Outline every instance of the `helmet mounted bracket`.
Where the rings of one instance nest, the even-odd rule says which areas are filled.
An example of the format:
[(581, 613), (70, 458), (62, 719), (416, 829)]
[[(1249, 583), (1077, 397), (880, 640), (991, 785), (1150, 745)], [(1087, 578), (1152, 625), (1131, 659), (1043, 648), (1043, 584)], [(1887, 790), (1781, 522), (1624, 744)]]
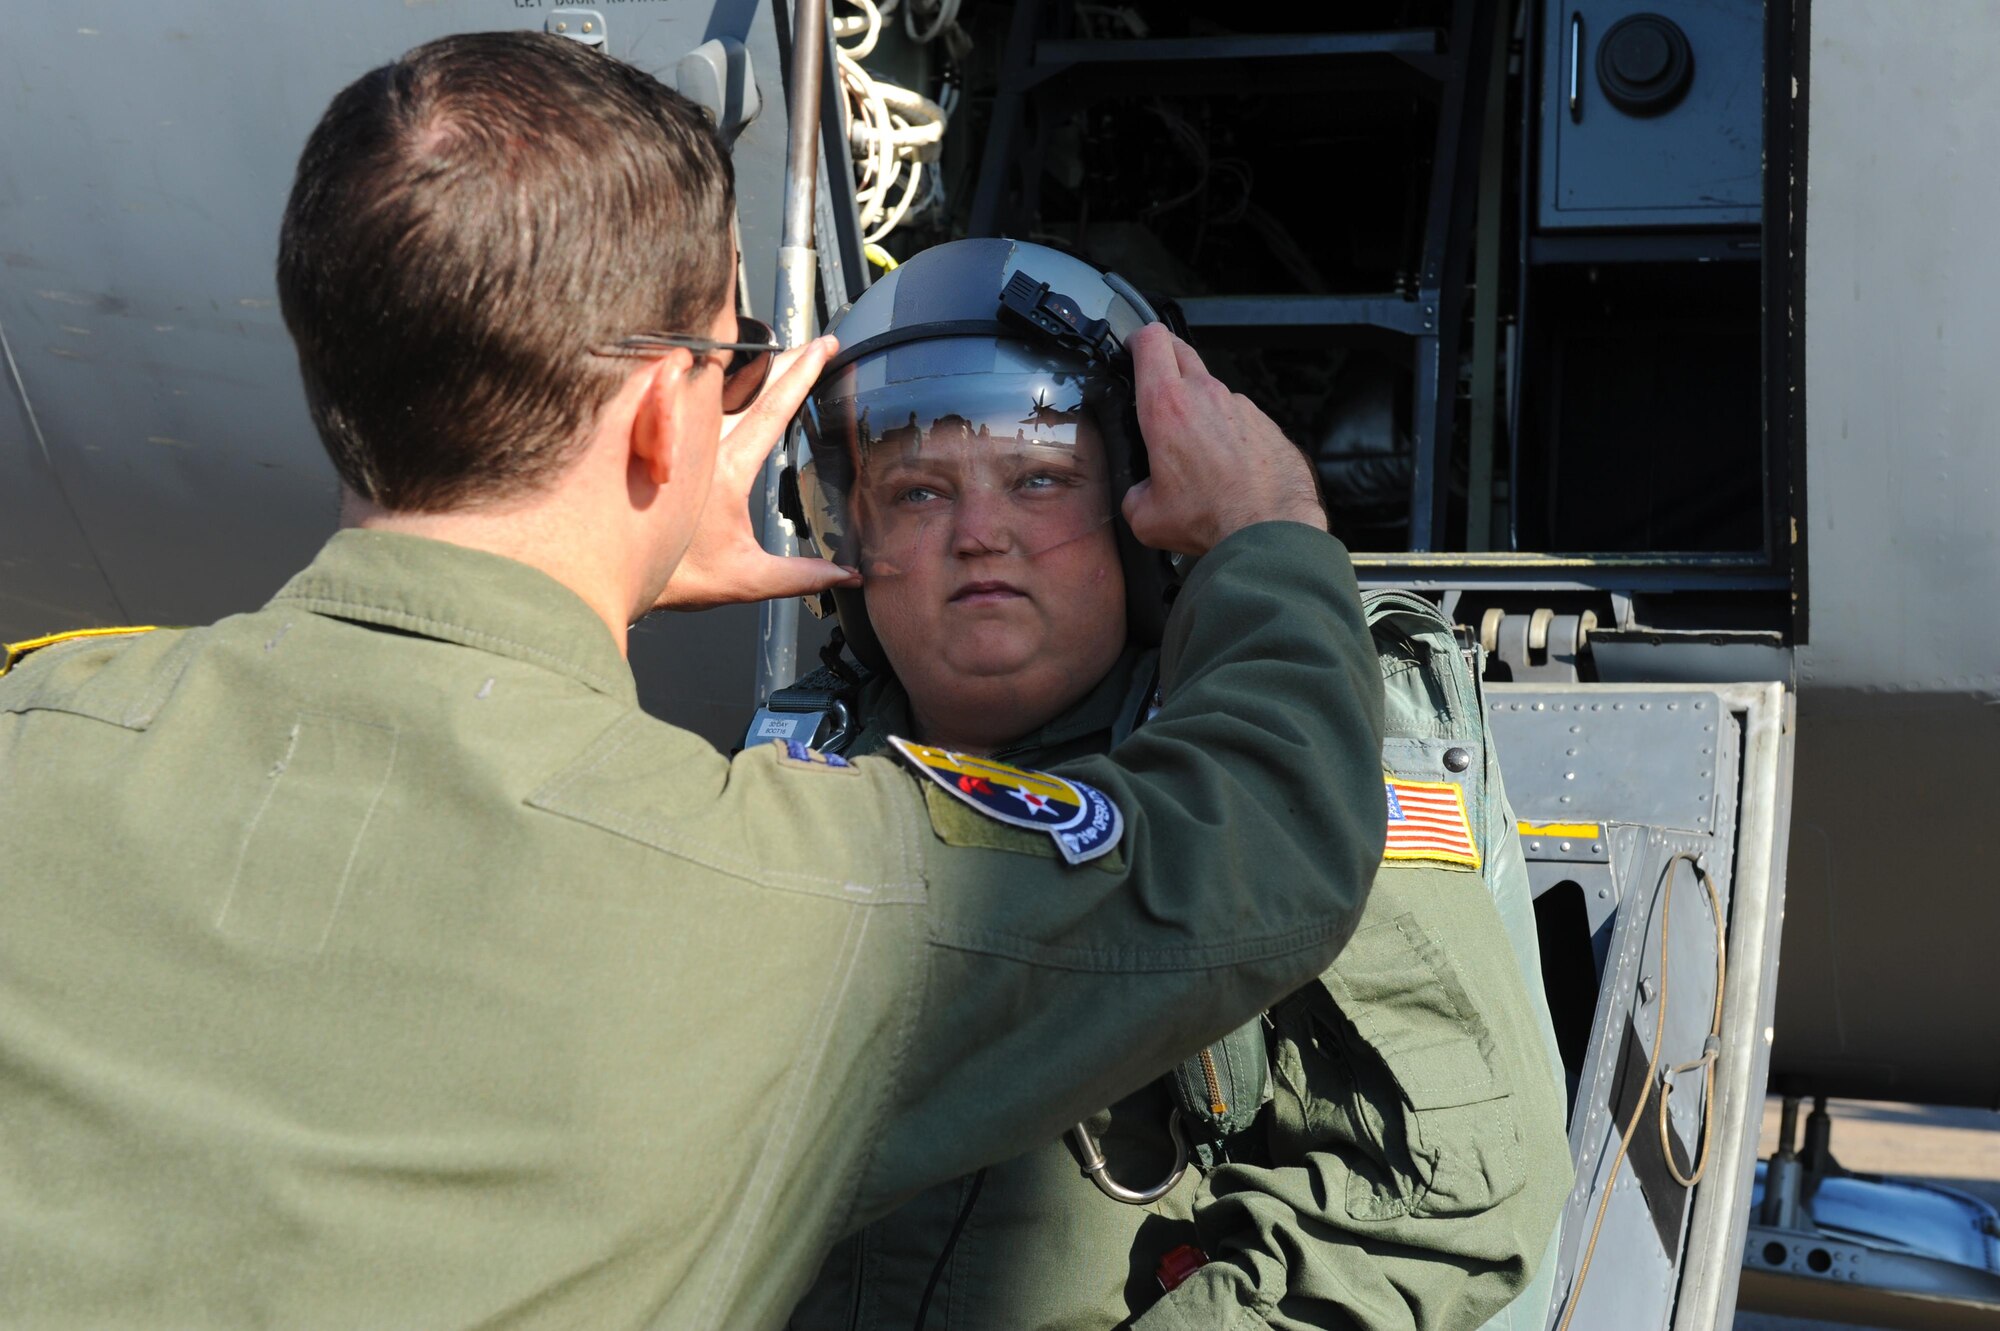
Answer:
[(1010, 319), (1052, 341), (1062, 348), (1080, 356), (1093, 366), (1109, 367), (1123, 349), (1106, 319), (1085, 319), (1075, 301), (1021, 270), (1015, 271), (1000, 294), (1003, 323)]

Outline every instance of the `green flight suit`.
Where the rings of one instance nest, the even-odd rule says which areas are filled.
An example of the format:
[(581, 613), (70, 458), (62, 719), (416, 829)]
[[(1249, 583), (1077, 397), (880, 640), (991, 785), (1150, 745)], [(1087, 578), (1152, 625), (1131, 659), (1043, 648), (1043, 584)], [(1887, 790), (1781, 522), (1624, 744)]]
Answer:
[[(1153, 1272), (1161, 1255), (1197, 1237), (1188, 1218), (1198, 1175), (1191, 1169), (1171, 1196), (1146, 1209), (1111, 1200), (1083, 1178), (1072, 1152), (1059, 1140), (986, 1170), (949, 1262), (940, 1274), (926, 1318), (927, 1331), (1030, 1331), (1110, 1327), (1158, 1295)], [(971, 1178), (931, 1188), (839, 1245), (790, 1322), (794, 1331), (909, 1331), (950, 1232), (970, 1193)], [(1141, 712), (1154, 683), (1157, 654), (1129, 647), (1113, 670), (1078, 704), (1040, 730), (994, 753), (997, 760), (1036, 768), (1111, 749), (1123, 723)], [(1157, 1080), (1089, 1119), (1115, 1178), (1131, 1186), (1149, 1186), (1166, 1177), (1175, 1162), (1166, 1124), (1173, 1105)], [(864, 689), (856, 715), (861, 727), (846, 751), (854, 755), (879, 753), (891, 735), (911, 733), (908, 699), (892, 676), (876, 676)]]
[(1265, 1159), (1226, 1164), (1206, 1174), (1194, 1206), (1203, 1249), (1215, 1258), (1135, 1322), (1135, 1331), (1298, 1331), (1326, 1327), (1375, 1331), (1540, 1331), (1549, 1318), (1557, 1221), (1573, 1180), (1567, 1141), (1565, 1078), (1542, 985), (1530, 885), (1479, 694), (1477, 660), (1467, 661), (1437, 610), (1405, 592), (1368, 597), (1387, 701), (1383, 766), (1393, 778), (1456, 787), (1480, 861), (1478, 869), (1433, 858), (1385, 859), (1355, 937), (1321, 979), (1271, 1010), (1274, 1095), (1263, 1120)]
[[(940, 833), (979, 817), (885, 758), (838, 766), (770, 744), (731, 759), (645, 714), (610, 634), (581, 600), (546, 575), (506, 559), (408, 536), (344, 531), (264, 608), (207, 627), (48, 646), (0, 680), (0, 1165), (0, 1324), (29, 1326), (535, 1326), (751, 1328), (781, 1324), (835, 1240), (920, 1189), (1014, 1154), (1140, 1084), (1321, 968), (1352, 930), (1379, 851), (1384, 812), (1374, 792), (1381, 703), (1350, 567), (1336, 540), (1298, 524), (1268, 523), (1231, 536), (1202, 563), (1171, 623), (1163, 661), (1177, 696), (1141, 745), (1065, 768), (1118, 802), (1126, 821), (1117, 853), (1071, 868), (1039, 832), (955, 846)], [(1302, 770), (1334, 771), (1341, 814), (1306, 819), (1296, 783)]]
[[(795, 1331), (907, 1331), (935, 1274), (925, 1331), (1104, 1331), (1136, 1317), (1138, 1328), (1306, 1327), (1520, 1331), (1545, 1325), (1552, 1268), (1543, 1259), (1571, 1181), (1558, 1057), (1542, 987), (1525, 863), (1485, 731), (1475, 677), (1433, 609), (1378, 595), (1371, 607), (1387, 697), (1384, 767), (1401, 778), (1458, 784), (1486, 872), (1434, 860), (1384, 862), (1356, 939), (1322, 978), (1271, 1010), (1272, 1100), (1253, 1127), (1228, 1143), (1230, 1162), (1188, 1176), (1162, 1201), (1140, 1208), (1109, 1199), (1081, 1177), (1072, 1149), (1056, 1140), (983, 1173), (930, 1190), (838, 1246), (791, 1322)], [(1030, 767), (1112, 747), (1135, 722), (1152, 691), (1154, 656), (1129, 649), (1111, 673), (1066, 715), (994, 755)], [(1172, 1162), (1165, 1125), (1172, 1101), (1156, 1082), (1090, 1119), (1118, 1181), (1141, 1188), (1164, 1177)], [(873, 752), (910, 725), (907, 699), (893, 680), (874, 679), (862, 695), (855, 753)], [(1154, 1278), (1161, 1256), (1187, 1242), (1215, 1258), (1164, 1299)], [(965, 1218), (947, 1262), (938, 1262), (961, 1212)], [(1445, 761), (1450, 748), (1464, 749), (1462, 774)]]

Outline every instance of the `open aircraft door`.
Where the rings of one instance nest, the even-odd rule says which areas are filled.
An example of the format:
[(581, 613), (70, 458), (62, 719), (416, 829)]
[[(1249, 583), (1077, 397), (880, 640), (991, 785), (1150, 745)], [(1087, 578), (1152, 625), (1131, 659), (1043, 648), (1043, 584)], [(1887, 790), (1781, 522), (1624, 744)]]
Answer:
[(1686, 684), (1488, 683), (1486, 702), (1533, 886), (1545, 981), (1569, 1084), (1571, 1149), (1578, 1176), (1563, 1216), (1551, 1328), (1695, 1331), (1726, 1325), (1733, 1312), (1748, 1218), (1771, 1043), (1792, 773), (1793, 697), (1781, 683)]

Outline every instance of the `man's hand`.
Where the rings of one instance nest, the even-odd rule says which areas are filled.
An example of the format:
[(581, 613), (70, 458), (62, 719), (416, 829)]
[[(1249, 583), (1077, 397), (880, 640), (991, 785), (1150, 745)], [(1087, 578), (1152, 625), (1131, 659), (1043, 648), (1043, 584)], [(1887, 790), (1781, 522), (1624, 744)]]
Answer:
[(860, 575), (820, 558), (775, 556), (760, 546), (750, 520), (749, 497), (761, 476), (766, 461), (838, 344), (833, 337), (823, 337), (777, 356), (772, 379), (747, 412), (725, 418), (711, 487), (692, 541), (654, 608), (692, 611), (720, 605), (813, 594), (837, 586), (859, 586)]
[(1137, 411), (1150, 465), (1150, 478), (1130, 488), (1122, 509), (1137, 539), (1152, 548), (1200, 556), (1236, 530), (1267, 520), (1298, 521), (1326, 531), (1327, 525), (1308, 459), (1259, 408), (1209, 375), (1195, 351), (1160, 324), (1141, 328), (1127, 343), (1134, 359)]

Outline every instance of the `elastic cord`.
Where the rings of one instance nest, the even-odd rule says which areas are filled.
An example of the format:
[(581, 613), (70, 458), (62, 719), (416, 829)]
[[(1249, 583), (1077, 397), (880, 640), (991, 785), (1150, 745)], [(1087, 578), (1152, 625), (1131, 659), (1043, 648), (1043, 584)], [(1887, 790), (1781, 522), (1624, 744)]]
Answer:
[[(1725, 958), (1720, 950), (1723, 928), (1719, 899), (1709, 876), (1693, 855), (1681, 851), (1668, 862), (1661, 891), (1660, 1000), (1655, 1019), (1656, 1029), (1637, 1103), (1622, 1134), (1606, 1180), (1589, 1239), (1556, 1331), (1567, 1331), (1578, 1306), (1612, 1196), (1616, 1179), (1648, 1106), (1664, 1040), (1668, 1007), (1668, 949), (1674, 867), (1685, 860), (1708, 891), (1718, 931), (1716, 1014), (1711, 1030), (1718, 1033), (1725, 980)], [(1683, 1176), (1673, 1164), (1671, 1150), (1666, 1151), (1668, 1165), (1677, 1182), (1690, 1189), (1706, 1172), (1708, 1153), (1708, 1135), (1705, 1127), (1701, 1162), (1691, 1177)], [(1708, 1092), (1713, 1095), (1714, 1051), (1705, 1051), (1703, 1058), (1683, 1066), (1689, 1068), (1707, 1062), (1709, 1069)], [(1664, 1114), (1661, 1119), (1662, 1145), (1666, 1146)], [(1711, 1033), (1710, 1042), (1715, 1042), (1719, 1035)]]
[[(1711, 877), (1696, 864), (1697, 876), (1706, 888), (1716, 929), (1717, 970), (1712, 1019), (1702, 1055), (1695, 1060), (1672, 1067), (1663, 1083), (1658, 1116), (1663, 1157), (1671, 1175), (1681, 1186), (1692, 1189), (1705, 1175), (1711, 1155), (1716, 1070), (1719, 1059), (1721, 1027), (1727, 977), (1725, 929), (1718, 895)], [(1701, 1146), (1692, 1172), (1684, 1176), (1674, 1160), (1669, 1141), (1670, 1098), (1679, 1076), (1698, 1067), (1705, 1069), (1703, 1097), (1700, 1108), (1702, 1123)], [(1664, 993), (1665, 977), (1663, 969), (1662, 984)]]

